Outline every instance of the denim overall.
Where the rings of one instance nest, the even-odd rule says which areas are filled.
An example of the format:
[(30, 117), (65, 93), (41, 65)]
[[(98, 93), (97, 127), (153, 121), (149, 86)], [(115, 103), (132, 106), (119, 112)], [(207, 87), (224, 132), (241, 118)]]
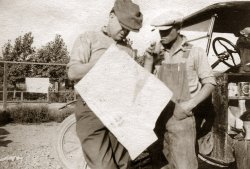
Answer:
[[(168, 161), (168, 165), (163, 169), (198, 169), (198, 164), (197, 159), (195, 151), (195, 141), (196, 137), (195, 120), (193, 116), (188, 117), (183, 120), (178, 120), (172, 115), (166, 123), (165, 128), (163, 148), (163, 153)], [(159, 69), (158, 78), (168, 86), (172, 91), (174, 95), (173, 96), (172, 101), (176, 103), (180, 103), (186, 101), (190, 99), (190, 94), (189, 90), (187, 74), (186, 69), (186, 63), (180, 63), (168, 64), (163, 62)], [(188, 52), (184, 52), (183, 60), (186, 60), (188, 56), (184, 54)], [(169, 112), (169, 109), (165, 109), (167, 114), (171, 113), (173, 112)], [(173, 111), (173, 109), (170, 110)]]

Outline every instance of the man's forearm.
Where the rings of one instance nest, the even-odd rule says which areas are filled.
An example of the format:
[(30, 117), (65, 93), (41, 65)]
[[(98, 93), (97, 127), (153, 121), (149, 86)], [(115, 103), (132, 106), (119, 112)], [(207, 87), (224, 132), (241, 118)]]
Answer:
[(174, 114), (178, 119), (182, 119), (186, 117), (194, 115), (192, 113), (193, 108), (194, 108), (200, 103), (206, 99), (212, 92), (214, 89), (214, 85), (210, 84), (205, 84), (199, 92), (198, 94), (191, 99), (187, 101), (183, 102), (182, 102), (178, 104), (181, 108), (177, 109), (175, 109)]
[(82, 63), (71, 65), (68, 70), (68, 76), (70, 80), (79, 80), (83, 78), (89, 71), (94, 65), (96, 63), (89, 62), (91, 63), (81, 64)]
[(193, 105), (193, 107), (195, 107), (203, 101), (208, 97), (209, 97), (209, 94), (210, 96), (215, 87), (213, 84), (208, 83), (206, 84), (202, 87), (202, 88), (191, 100), (191, 101)]

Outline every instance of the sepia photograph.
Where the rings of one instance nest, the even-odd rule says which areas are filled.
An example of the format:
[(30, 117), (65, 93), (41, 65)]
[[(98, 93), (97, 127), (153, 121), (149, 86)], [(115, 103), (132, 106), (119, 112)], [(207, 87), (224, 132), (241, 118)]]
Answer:
[(0, 169), (250, 169), (250, 0), (105, 0), (0, 0), (0, 154)]

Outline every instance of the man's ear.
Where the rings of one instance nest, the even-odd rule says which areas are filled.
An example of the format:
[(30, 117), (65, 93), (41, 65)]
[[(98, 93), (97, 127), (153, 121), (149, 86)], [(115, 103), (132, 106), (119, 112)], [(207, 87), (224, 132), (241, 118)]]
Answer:
[(178, 34), (180, 34), (181, 26), (182, 25), (174, 25), (173, 27), (175, 28)]

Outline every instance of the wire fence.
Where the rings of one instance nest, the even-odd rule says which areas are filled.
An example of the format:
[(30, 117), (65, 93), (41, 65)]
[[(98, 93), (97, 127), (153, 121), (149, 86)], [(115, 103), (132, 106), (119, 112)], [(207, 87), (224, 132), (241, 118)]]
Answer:
[[(24, 91), (7, 91), (7, 100), (5, 100), (9, 103), (66, 103), (71, 101), (76, 100), (76, 93), (72, 90), (68, 90), (70, 91), (60, 91), (56, 92), (54, 91), (50, 91), (47, 93), (32, 93)], [(3, 103), (3, 91), (0, 91), (0, 103)]]

